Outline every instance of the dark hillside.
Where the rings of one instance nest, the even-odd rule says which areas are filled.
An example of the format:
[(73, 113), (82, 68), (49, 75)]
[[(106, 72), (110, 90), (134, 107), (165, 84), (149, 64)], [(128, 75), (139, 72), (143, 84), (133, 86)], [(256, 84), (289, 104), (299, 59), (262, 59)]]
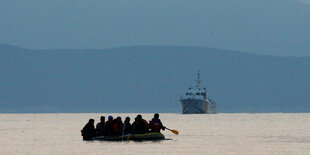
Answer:
[(128, 47), (100, 50), (29, 50), (0, 44), (0, 112), (136, 112), (182, 112), (178, 99), (190, 85), (194, 83), (197, 70), (201, 69), (202, 84), (206, 86), (210, 96), (217, 102), (218, 112), (310, 112), (310, 82), (310, 57), (280, 57), (249, 54), (240, 52), (207, 48), (171, 46), (144, 46)]

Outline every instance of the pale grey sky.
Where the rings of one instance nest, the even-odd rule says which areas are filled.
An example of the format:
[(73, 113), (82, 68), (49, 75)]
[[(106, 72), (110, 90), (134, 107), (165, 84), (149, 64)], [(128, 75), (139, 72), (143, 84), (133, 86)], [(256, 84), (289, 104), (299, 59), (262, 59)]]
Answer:
[(310, 5), (310, 0), (300, 0), (301, 3), (302, 1), (302, 3)]
[(310, 56), (310, 5), (309, 0), (216, 0), (196, 0), (192, 1), (184, 0), (133, 0), (129, 1), (123, 0), (52, 0), (29, 0), (25, 1), (15, 0), (0, 0), (0, 43), (11, 44), (18, 46), (35, 49), (84, 48), (106, 48), (137, 45), (184, 45), (210, 47), (237, 50), (253, 53), (273, 55)]

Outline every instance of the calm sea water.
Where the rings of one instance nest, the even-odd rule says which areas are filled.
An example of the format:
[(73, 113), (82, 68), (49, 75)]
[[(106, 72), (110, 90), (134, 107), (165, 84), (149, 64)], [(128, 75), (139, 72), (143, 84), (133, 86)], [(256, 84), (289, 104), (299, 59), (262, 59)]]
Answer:
[[(160, 114), (160, 117), (165, 126), (179, 131), (180, 135), (175, 135), (169, 131), (164, 131), (165, 137), (171, 140), (139, 142), (130, 141), (118, 142), (113, 142), (95, 141), (91, 142), (83, 141), (80, 135), (80, 131), (89, 118), (94, 118), (98, 122), (101, 115), (108, 116), (109, 114), (103, 114), (91, 113), (89, 114), (0, 114), (0, 154), (27, 154), (31, 155), (42, 154), (46, 155), (53, 154), (79, 154), (83, 155), (88, 154), (239, 154), (310, 154), (310, 114), (231, 114), (197, 115), (167, 114)], [(114, 116), (129, 116), (133, 119), (137, 114), (111, 114)], [(154, 114), (141, 114), (145, 119), (150, 120)]]

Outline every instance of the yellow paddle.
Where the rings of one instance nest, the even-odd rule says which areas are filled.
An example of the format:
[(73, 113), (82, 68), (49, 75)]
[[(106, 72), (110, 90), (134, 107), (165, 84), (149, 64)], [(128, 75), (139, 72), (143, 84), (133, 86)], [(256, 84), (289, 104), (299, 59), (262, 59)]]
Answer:
[(167, 129), (173, 133), (177, 135), (180, 133), (176, 130), (173, 130), (166, 127), (166, 129)]

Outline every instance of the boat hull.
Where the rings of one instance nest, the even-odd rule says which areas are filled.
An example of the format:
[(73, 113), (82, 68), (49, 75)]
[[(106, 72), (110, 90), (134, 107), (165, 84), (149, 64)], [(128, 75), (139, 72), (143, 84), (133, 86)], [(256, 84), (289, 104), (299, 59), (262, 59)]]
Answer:
[(109, 141), (113, 141), (130, 140), (135, 140), (139, 141), (148, 140), (161, 140), (165, 139), (165, 137), (162, 133), (152, 132), (154, 133), (138, 134), (130, 134), (122, 136), (102, 136), (94, 137), (93, 140), (98, 140)]
[(182, 109), (183, 109), (182, 112), (184, 114), (212, 114), (216, 113), (215, 109), (215, 105), (211, 104), (208, 102), (204, 100), (198, 99), (181, 99)]

